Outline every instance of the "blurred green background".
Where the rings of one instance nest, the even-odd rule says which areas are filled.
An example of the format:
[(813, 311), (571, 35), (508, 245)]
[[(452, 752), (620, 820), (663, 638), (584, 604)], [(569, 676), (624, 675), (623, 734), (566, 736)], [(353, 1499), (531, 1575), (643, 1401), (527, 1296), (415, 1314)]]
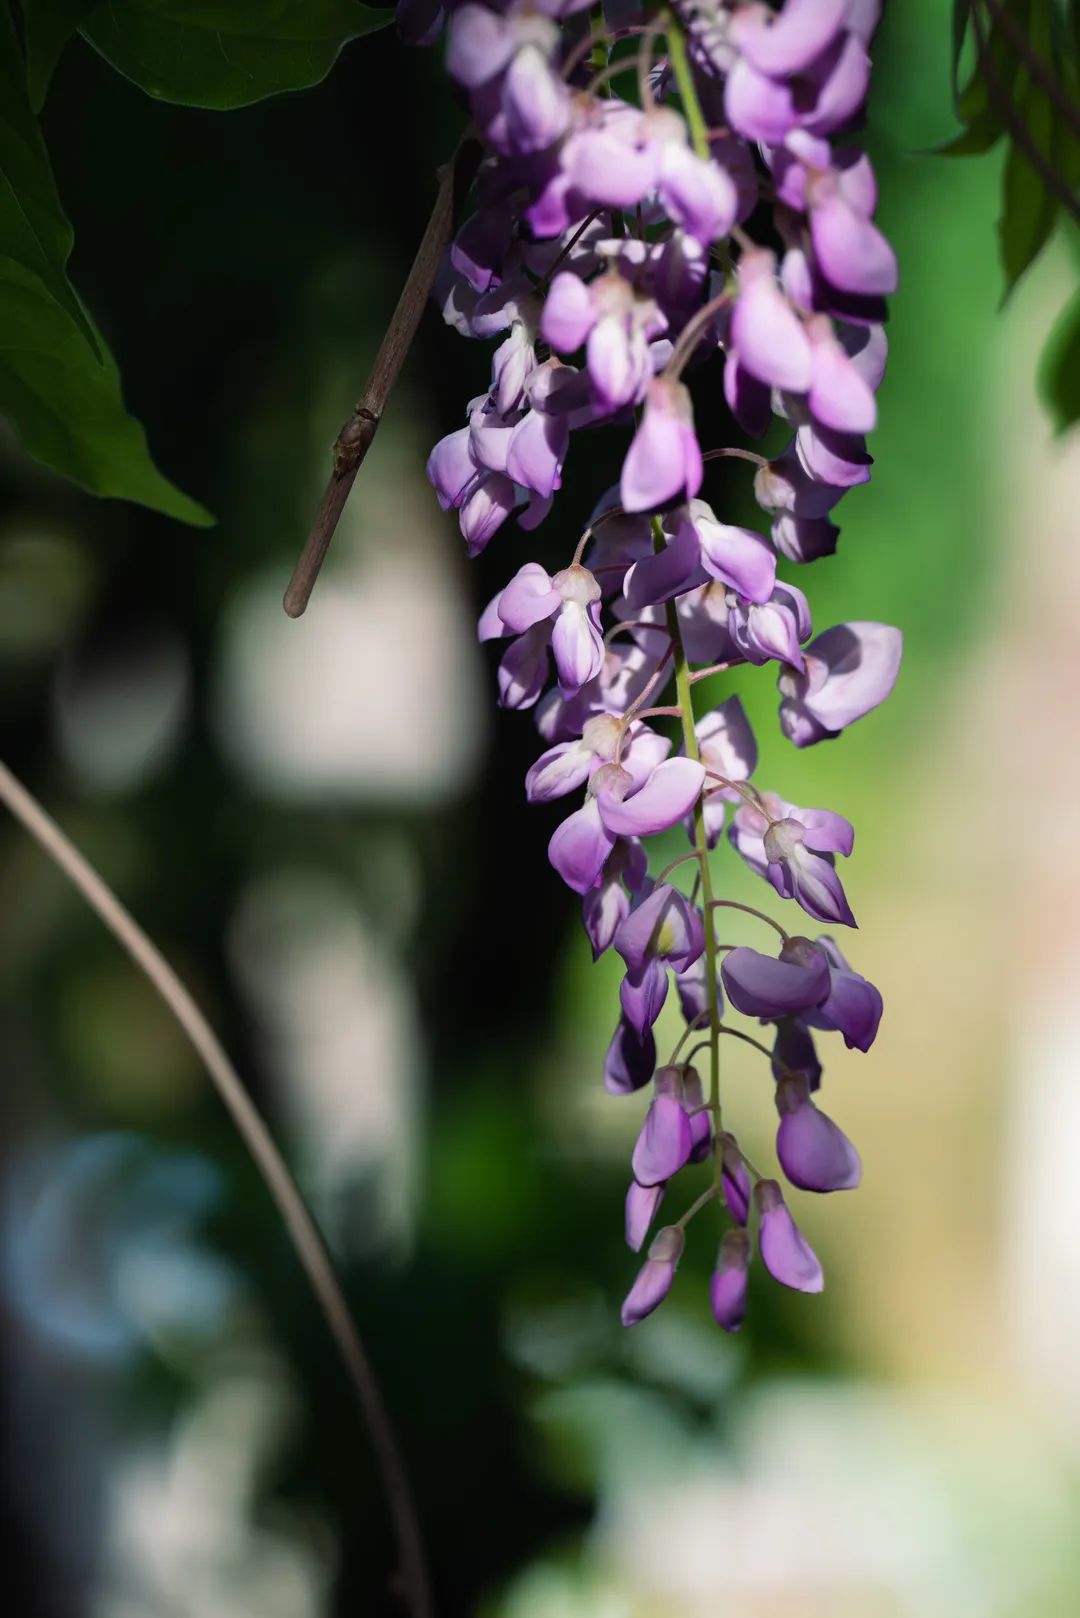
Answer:
[[(871, 1055), (828, 1053), (828, 1107), (863, 1149), (864, 1187), (849, 1199), (799, 1199), (798, 1215), (828, 1265), (821, 1299), (756, 1286), (743, 1335), (721, 1340), (706, 1307), (712, 1238), (702, 1231), (663, 1310), (627, 1335), (617, 1308), (637, 1266), (622, 1244), (622, 1198), (641, 1102), (605, 1097), (598, 1076), (616, 1005), (617, 963), (591, 964), (573, 902), (545, 863), (554, 814), (524, 806), (520, 781), (537, 748), (529, 719), (494, 712), (491, 663), (473, 641), (474, 615), (533, 548), (508, 529), (473, 566), (422, 478), (426, 452), (485, 383), (488, 354), (427, 319), (305, 619), (286, 621), (279, 600), (326, 472), (327, 449), (367, 370), (461, 120), (434, 53), (407, 53), (388, 30), (355, 43), (319, 88), (225, 115), (152, 104), (79, 43), (62, 60), (43, 116), (58, 182), (77, 234), (72, 277), (100, 320), (161, 467), (220, 517), (206, 532), (73, 491), (0, 437), (0, 707), (4, 755), (93, 859), (194, 988), (270, 1117), (329, 1235), (414, 1475), (442, 1613), (511, 1618), (1068, 1618), (1080, 1609), (1080, 1194), (1074, 1165), (1077, 845), (1077, 438), (1054, 441), (1034, 394), (1035, 357), (1071, 282), (1063, 248), (1045, 256), (1000, 316), (996, 158), (954, 163), (926, 155), (951, 129), (946, 0), (893, 5), (878, 41), (872, 136), (884, 223), (902, 258), (873, 482), (844, 500), (840, 552), (806, 577), (817, 622), (879, 617), (904, 627), (907, 660), (893, 701), (836, 745), (796, 754), (778, 735), (768, 674), (739, 681), (762, 740), (761, 785), (852, 817), (860, 840), (847, 885), (862, 925), (852, 957), (886, 992), (887, 1018)], [(13, 1610), (33, 1618), (304, 1618), (397, 1611), (390, 1530), (365, 1433), (275, 1216), (188, 1047), (129, 963), (16, 827), (0, 824), (2, 1478)], [(619, 462), (614, 433), (571, 453), (565, 492), (538, 550), (557, 561)], [(761, 1068), (725, 1051), (725, 1110), (764, 1157), (774, 1112)], [(744, 473), (724, 465), (707, 492), (717, 508), (754, 519)], [(728, 894), (752, 899), (754, 880), (721, 855)]]

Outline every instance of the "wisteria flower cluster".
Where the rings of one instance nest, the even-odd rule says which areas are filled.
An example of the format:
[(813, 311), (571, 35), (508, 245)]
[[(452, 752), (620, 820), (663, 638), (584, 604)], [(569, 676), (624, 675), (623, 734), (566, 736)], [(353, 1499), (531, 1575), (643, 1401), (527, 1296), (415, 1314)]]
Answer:
[[(615, 1096), (652, 1088), (633, 1156), (624, 1220), (629, 1247), (641, 1251), (673, 1180), (688, 1165), (711, 1162), (710, 1186), (673, 1222), (657, 1231), (622, 1309), (626, 1325), (646, 1317), (671, 1289), (689, 1221), (710, 1203), (726, 1216), (710, 1292), (716, 1322), (734, 1332), (745, 1318), (752, 1218), (762, 1266), (779, 1283), (809, 1293), (823, 1288), (821, 1265), (791, 1216), (780, 1181), (751, 1166), (721, 1106), (719, 1052), (724, 1035), (746, 1040), (768, 1059), (775, 1088), (778, 1166), (789, 1185), (816, 1193), (854, 1188), (861, 1178), (858, 1151), (821, 1108), (816, 1034), (836, 1033), (861, 1052), (873, 1045), (883, 1005), (877, 989), (849, 965), (829, 930), (856, 925), (837, 864), (853, 852), (853, 825), (833, 810), (799, 807), (754, 782), (758, 746), (738, 695), (696, 713), (694, 689), (703, 678), (746, 666), (775, 668), (782, 733), (799, 749), (836, 736), (890, 694), (901, 658), (900, 632), (875, 622), (842, 623), (816, 635), (804, 589), (780, 575), (835, 552), (839, 499), (871, 475), (866, 445), (885, 364), (885, 299), (896, 287), (895, 255), (874, 221), (876, 186), (869, 159), (850, 137), (863, 119), (879, 0), (689, 0), (660, 9), (608, 0), (589, 14), (583, 0), (472, 0), (407, 9), (414, 38), (446, 38), (446, 62), (486, 146), (473, 212), (456, 233), (439, 291), (444, 317), (466, 336), (497, 339), (488, 391), (468, 404), (465, 423), (434, 447), (427, 469), (442, 507), (455, 511), (470, 555), (480, 553), (511, 518), (528, 532), (549, 514), (571, 446), (599, 425), (626, 429), (620, 483), (600, 494), (577, 547), (555, 573), (533, 560), (520, 565), (482, 615), (480, 637), (506, 641), (497, 677), (501, 705), (533, 712), (543, 747), (524, 784), (532, 803), (568, 802), (548, 847), (551, 865), (577, 895), (595, 957), (614, 949), (626, 967), (603, 1082)], [(733, 853), (813, 924), (803, 933), (718, 893), (712, 860), (725, 830)], [(778, 416), (792, 432), (774, 457), (699, 442), (692, 389), (720, 388), (735, 423), (755, 438)], [(702, 496), (708, 461), (725, 455), (749, 461), (768, 534), (723, 520)], [(719, 942), (716, 917), (734, 908), (775, 929), (778, 952)], [(670, 1058), (659, 1066), (654, 1028), (673, 981), (686, 1028)], [(653, 875), (647, 840), (683, 824), (692, 849)], [(729, 1010), (765, 1026), (769, 1042), (729, 1021)]]

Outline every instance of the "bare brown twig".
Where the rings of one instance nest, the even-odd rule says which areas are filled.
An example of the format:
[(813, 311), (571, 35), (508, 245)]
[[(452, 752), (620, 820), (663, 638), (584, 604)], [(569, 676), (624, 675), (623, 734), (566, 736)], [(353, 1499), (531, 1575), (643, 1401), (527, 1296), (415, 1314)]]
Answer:
[(267, 1126), (205, 1016), (166, 959), (86, 859), (16, 777), (0, 761), (0, 800), (78, 891), (154, 987), (205, 1065), (281, 1216), (294, 1249), (350, 1379), (375, 1452), (397, 1538), (403, 1590), (412, 1618), (432, 1618), (433, 1610), (419, 1523), (402, 1455), (373, 1370), (350, 1313), (324, 1240)]
[(297, 619), (305, 611), (357, 475), (375, 437), (385, 406), (410, 348), (452, 230), (457, 204), (471, 183), (480, 161), (481, 147), (471, 131), (466, 131), (451, 161), (440, 172), (436, 202), (363, 391), (333, 445), (333, 467), (308, 536), (282, 601), (287, 615)]

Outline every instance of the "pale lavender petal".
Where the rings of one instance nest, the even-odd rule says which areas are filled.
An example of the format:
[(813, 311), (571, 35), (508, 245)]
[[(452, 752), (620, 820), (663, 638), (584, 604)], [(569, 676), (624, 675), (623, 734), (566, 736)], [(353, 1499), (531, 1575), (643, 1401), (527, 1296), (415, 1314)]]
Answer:
[(817, 262), (829, 283), (843, 291), (866, 296), (887, 296), (896, 291), (898, 278), (895, 254), (884, 236), (871, 221), (858, 212), (837, 194), (811, 209), (810, 224), (812, 241)]
[(604, 661), (603, 638), (596, 621), (598, 612), (575, 601), (564, 601), (554, 623), (552, 634), (552, 647), (561, 689), (565, 695), (572, 696), (599, 673)]
[(507, 473), (516, 482), (544, 496), (549, 496), (560, 487), (562, 466), (569, 442), (569, 426), (563, 417), (531, 409), (513, 429), (507, 453)]
[(761, 73), (780, 78), (791, 77), (809, 66), (836, 38), (844, 21), (850, 0), (787, 0), (779, 13), (763, 3), (739, 7), (732, 20), (728, 37), (747, 60)]
[(539, 698), (547, 681), (549, 664), (549, 629), (546, 622), (536, 625), (514, 640), (505, 653), (500, 663), (497, 676), (500, 706), (517, 710), (533, 706)]
[(650, 385), (646, 396), (643, 419), (634, 436), (623, 467), (620, 485), (622, 507), (629, 512), (655, 510), (683, 493), (690, 499), (696, 494), (703, 478), (703, 466), (693, 427), (693, 415), (689, 395), (682, 385), (658, 379)]
[(622, 1306), (621, 1317), (624, 1326), (631, 1326), (638, 1323), (654, 1311), (667, 1295), (673, 1283), (676, 1269), (683, 1250), (684, 1238), (681, 1227), (671, 1226), (662, 1229), (653, 1240), (647, 1259)]
[(840, 528), (826, 518), (801, 518), (786, 514), (775, 518), (770, 531), (775, 549), (794, 563), (807, 564), (835, 553), (840, 533)]
[(727, 78), (725, 88), (725, 109), (729, 125), (744, 137), (771, 145), (778, 145), (796, 124), (799, 118), (791, 85), (758, 72), (745, 57), (741, 57), (735, 63)]
[(869, 481), (872, 459), (866, 450), (864, 438), (859, 435), (842, 434), (821, 424), (800, 426), (796, 435), (796, 453), (809, 476), (835, 488), (845, 489)]
[(427, 475), (434, 488), (440, 505), (444, 510), (458, 509), (478, 475), (478, 468), (470, 450), (470, 428), (464, 427), (442, 438), (434, 447), (427, 461)]
[(632, 1156), (632, 1168), (635, 1179), (643, 1186), (655, 1186), (669, 1179), (685, 1165), (689, 1158), (692, 1146), (690, 1121), (680, 1101), (670, 1095), (659, 1095), (652, 1102), (647, 1113)]
[(703, 501), (693, 501), (687, 525), (692, 525), (700, 547), (702, 565), (711, 576), (735, 589), (740, 595), (755, 603), (767, 603), (773, 591), (776, 577), (775, 554), (761, 534), (747, 528), (718, 521)]
[(827, 427), (846, 433), (863, 434), (873, 430), (877, 421), (877, 406), (874, 394), (856, 367), (832, 337), (813, 343), (812, 378), (808, 398), (809, 407), (817, 420)]
[(620, 801), (610, 793), (602, 791), (597, 798), (605, 826), (613, 835), (654, 835), (676, 824), (688, 813), (700, 794), (704, 781), (704, 769), (701, 764), (686, 758), (673, 758), (661, 763), (644, 786), (627, 799)]
[(659, 189), (660, 200), (670, 218), (693, 238), (706, 245), (729, 233), (738, 213), (738, 197), (734, 183), (724, 169), (695, 155), (688, 147), (676, 141), (664, 143), (660, 166)]
[(811, 381), (811, 346), (804, 327), (776, 282), (774, 256), (767, 252), (747, 252), (739, 265), (739, 293), (731, 320), (731, 339), (742, 366), (764, 383), (793, 392), (805, 392)]
[(732, 781), (747, 781), (756, 769), (758, 754), (756, 739), (740, 697), (734, 695), (700, 718), (696, 726), (699, 749), (706, 766)]
[(518, 634), (552, 616), (562, 605), (562, 598), (545, 569), (539, 563), (529, 562), (523, 565), (503, 589), (500, 600), (499, 613), (507, 632)]
[(514, 49), (515, 35), (511, 24), (485, 6), (474, 4), (466, 4), (456, 9), (450, 25), (446, 59), (447, 70), (460, 85), (472, 89), (488, 81), (506, 65)]
[(582, 808), (569, 816), (554, 832), (547, 848), (550, 862), (569, 887), (583, 895), (596, 884), (615, 839), (602, 822), (597, 801), (591, 797)]
[(498, 473), (490, 472), (480, 476), (466, 495), (459, 509), (459, 526), (470, 556), (475, 556), (483, 550), (498, 529), (515, 508), (516, 494), (512, 481)]
[(562, 353), (572, 353), (584, 343), (596, 320), (596, 316), (589, 288), (577, 275), (569, 271), (561, 271), (554, 278), (548, 291), (540, 321), (540, 334), (551, 347)]
[(855, 622), (834, 626), (815, 639), (807, 649), (805, 675), (781, 675), (781, 726), (799, 747), (842, 730), (877, 707), (892, 691), (899, 669), (903, 647), (901, 631), (890, 626), (872, 622)]
[(820, 1263), (786, 1207), (780, 1187), (775, 1181), (763, 1180), (758, 1183), (754, 1193), (759, 1212), (759, 1248), (764, 1265), (772, 1277), (782, 1284), (799, 1291), (817, 1293), (823, 1291), (824, 1279)]
[(554, 800), (584, 785), (595, 762), (595, 756), (579, 742), (563, 742), (545, 751), (530, 768), (525, 777), (526, 796), (529, 802), (544, 802)]
[(513, 151), (527, 153), (541, 151), (552, 144), (567, 130), (570, 117), (570, 100), (567, 88), (540, 48), (533, 45), (527, 45), (515, 53), (503, 80), (502, 91), (502, 107), (505, 115), (508, 144)]
[(610, 876), (605, 866), (604, 878), (600, 886), (589, 890), (583, 897), (582, 906), (583, 925), (590, 942), (594, 962), (611, 946), (616, 931), (629, 914), (630, 899), (621, 881), (615, 876)]
[(661, 1203), (664, 1193), (664, 1185), (643, 1186), (632, 1180), (627, 1192), (625, 1207), (625, 1237), (627, 1245), (636, 1253), (640, 1250)]

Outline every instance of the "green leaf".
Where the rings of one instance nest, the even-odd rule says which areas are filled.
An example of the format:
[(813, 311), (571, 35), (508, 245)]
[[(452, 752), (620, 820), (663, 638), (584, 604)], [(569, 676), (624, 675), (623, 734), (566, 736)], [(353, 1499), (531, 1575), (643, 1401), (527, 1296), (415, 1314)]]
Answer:
[(1039, 387), (1044, 401), (1054, 420), (1056, 430), (1060, 435), (1080, 419), (1080, 292), (1066, 307), (1055, 324), (1041, 356), (1039, 371)]
[(967, 128), (951, 139), (933, 149), (931, 155), (950, 157), (958, 156), (981, 155), (991, 150), (1001, 137), (1002, 131), (1000, 122), (994, 114), (988, 111), (973, 119)]
[(83, 23), (81, 32), (116, 69), (156, 98), (219, 111), (245, 106), (276, 93), (308, 87), (326, 76), (345, 42), (386, 25), (392, 18), (391, 10), (376, 11), (353, 0), (103, 0)]
[(73, 241), (73, 234), (60, 203), (40, 132), (27, 97), (23, 63), (8, 6), (0, 2), (0, 255), (25, 266), (38, 276), (68, 315), (81, 327), (92, 345), (97, 346), (93, 330), (65, 272)]
[(21, 0), (24, 23), (24, 42), (26, 61), (26, 75), (30, 101), (35, 113), (41, 110), (55, 66), (67, 44), (99, 0)]
[(11, 418), (28, 453), (96, 494), (128, 499), (200, 527), (213, 521), (209, 514), (159, 473), (149, 455), (142, 427), (125, 412), (116, 365), (99, 337), (100, 360), (44, 282), (25, 266), (0, 257), (0, 412)]
[[(1005, 300), (1042, 250), (1053, 231), (1061, 205), (1056, 189), (1047, 183), (1043, 170), (1054, 171), (1065, 188), (1073, 185), (1076, 145), (1043, 88), (1023, 69), (1006, 124), (1012, 139), (1003, 174), (1002, 209), (998, 224), (999, 243), (1005, 278)], [(1051, 0), (1032, 0), (1028, 37), (1032, 48), (1046, 62), (1050, 56), (1052, 43)]]

